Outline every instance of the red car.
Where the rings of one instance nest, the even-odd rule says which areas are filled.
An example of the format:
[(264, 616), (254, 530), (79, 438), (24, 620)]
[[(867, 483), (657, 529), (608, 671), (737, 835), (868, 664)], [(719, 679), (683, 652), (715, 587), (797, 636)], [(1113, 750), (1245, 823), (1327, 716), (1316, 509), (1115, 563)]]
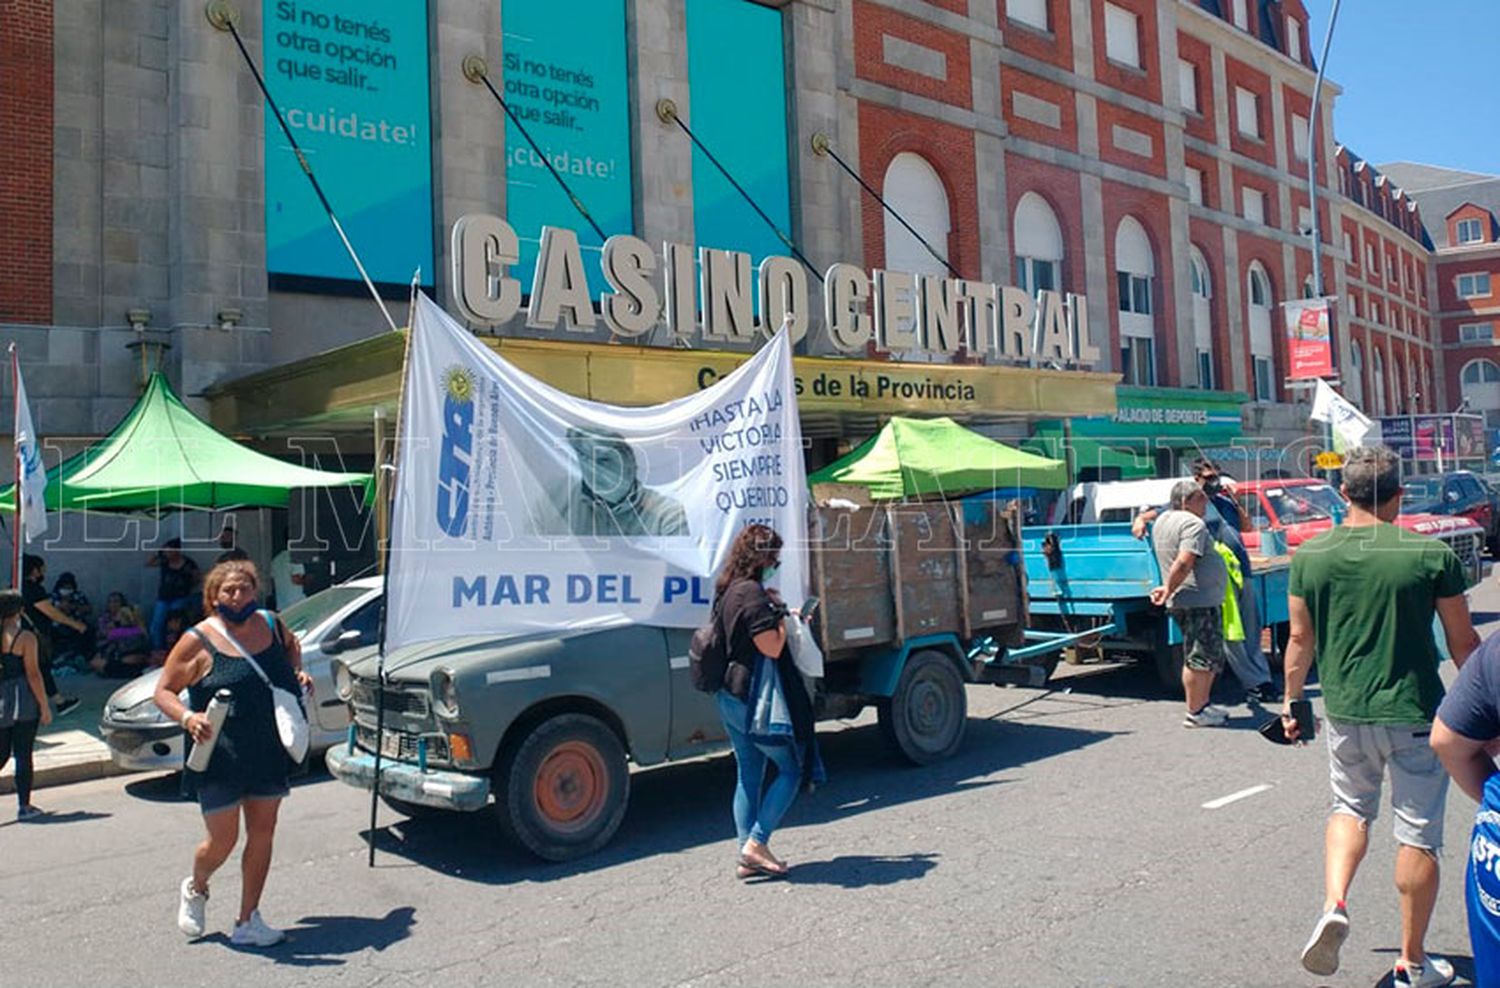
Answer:
[[(1262, 532), (1268, 530), (1284, 533), (1288, 552), (1294, 551), (1301, 543), (1327, 530), (1343, 518), (1348, 506), (1340, 492), (1325, 481), (1313, 478), (1281, 479), (1239, 482), (1234, 485), (1235, 497), (1254, 529), (1241, 535), (1246, 547), (1254, 552), (1260, 548)], [(1454, 549), (1469, 571), (1471, 584), (1479, 582), (1482, 572), (1482, 555), (1485, 538), (1484, 530), (1465, 516), (1445, 516), (1422, 512), (1403, 513), (1395, 521), (1400, 527), (1445, 541)]]

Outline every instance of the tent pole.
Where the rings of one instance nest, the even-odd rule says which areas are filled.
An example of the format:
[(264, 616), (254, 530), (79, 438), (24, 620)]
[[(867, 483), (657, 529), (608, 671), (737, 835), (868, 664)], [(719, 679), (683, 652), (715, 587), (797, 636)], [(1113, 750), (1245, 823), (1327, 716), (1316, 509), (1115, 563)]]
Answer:
[(14, 343), (9, 346), (11, 361), (11, 370), (13, 397), (13, 460), (15, 471), (15, 478), (13, 488), (13, 504), (14, 512), (12, 588), (19, 590), (22, 582), (21, 564), (24, 522), (22, 504), (22, 485), (23, 480), (21, 456), (17, 432), (21, 412), (19, 384), (18, 356)]

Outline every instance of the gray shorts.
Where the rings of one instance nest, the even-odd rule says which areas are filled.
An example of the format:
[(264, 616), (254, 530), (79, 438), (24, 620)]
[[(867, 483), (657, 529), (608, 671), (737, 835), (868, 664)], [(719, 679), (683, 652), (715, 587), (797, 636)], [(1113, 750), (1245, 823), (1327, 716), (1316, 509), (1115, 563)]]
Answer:
[(1442, 847), (1444, 807), (1449, 778), (1429, 744), (1431, 731), (1430, 726), (1401, 726), (1342, 723), (1329, 718), (1326, 731), (1330, 758), (1330, 779), (1334, 797), (1333, 812), (1356, 817), (1368, 824), (1377, 818), (1384, 775), (1389, 768), (1395, 837), (1398, 843), (1437, 853)]

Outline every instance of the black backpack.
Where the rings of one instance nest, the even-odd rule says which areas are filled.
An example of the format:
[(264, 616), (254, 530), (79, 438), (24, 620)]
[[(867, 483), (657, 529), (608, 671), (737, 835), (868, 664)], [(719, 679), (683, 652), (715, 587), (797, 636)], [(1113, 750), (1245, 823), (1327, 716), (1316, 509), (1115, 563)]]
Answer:
[(728, 643), (722, 629), (721, 614), (721, 597), (715, 597), (709, 622), (695, 630), (689, 643), (689, 671), (691, 684), (696, 690), (707, 693), (714, 693), (723, 687), (729, 661)]

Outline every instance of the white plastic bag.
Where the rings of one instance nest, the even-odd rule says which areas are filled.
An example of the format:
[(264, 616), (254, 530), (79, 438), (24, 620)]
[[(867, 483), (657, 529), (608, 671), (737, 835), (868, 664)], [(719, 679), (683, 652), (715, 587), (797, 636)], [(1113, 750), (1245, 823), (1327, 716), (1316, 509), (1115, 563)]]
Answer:
[(806, 677), (819, 680), (824, 674), (824, 656), (815, 641), (810, 627), (801, 615), (789, 614), (786, 621), (787, 643), (797, 669)]

